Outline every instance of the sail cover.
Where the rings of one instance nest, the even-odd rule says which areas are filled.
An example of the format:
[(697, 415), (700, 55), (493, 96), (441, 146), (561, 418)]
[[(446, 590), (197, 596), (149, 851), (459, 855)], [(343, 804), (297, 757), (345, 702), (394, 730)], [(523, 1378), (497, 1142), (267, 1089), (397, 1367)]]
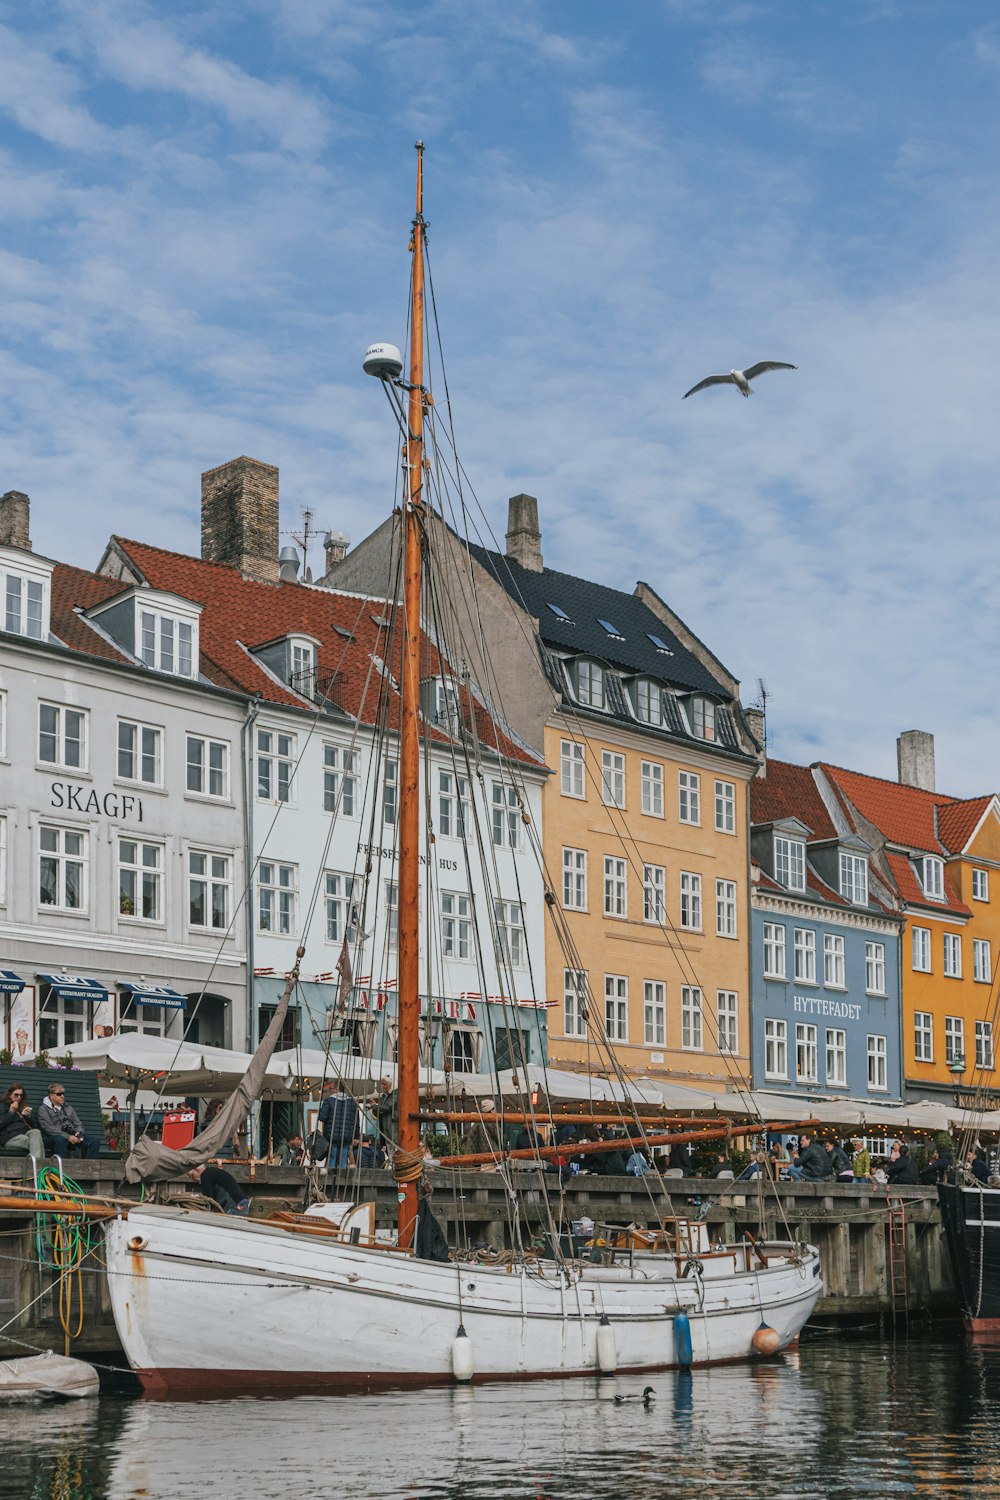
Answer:
[(267, 1066), (281, 1036), (293, 986), (298, 976), (298, 959), (275, 1013), (246, 1071), (235, 1090), (206, 1128), (185, 1147), (173, 1149), (144, 1137), (137, 1141), (125, 1164), (125, 1176), (130, 1183), (165, 1181), (177, 1178), (221, 1153), (223, 1147), (246, 1118), (262, 1089)]

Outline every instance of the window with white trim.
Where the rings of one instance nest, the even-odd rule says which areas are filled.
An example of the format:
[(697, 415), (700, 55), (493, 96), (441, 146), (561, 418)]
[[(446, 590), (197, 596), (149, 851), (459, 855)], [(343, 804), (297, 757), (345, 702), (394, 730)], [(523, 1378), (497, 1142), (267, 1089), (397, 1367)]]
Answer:
[(682, 986), (681, 995), (681, 1044), (683, 1050), (703, 1051), (703, 1028), (702, 991), (699, 987)]
[(738, 1053), (738, 995), (736, 991), (720, 990), (717, 993), (717, 1026), (719, 1051), (734, 1054)]
[(441, 908), (442, 949), (445, 958), (469, 959), (472, 955), (471, 897), (464, 893), (441, 892), (440, 896)]
[(946, 932), (943, 937), (943, 973), (945, 977), (962, 978), (962, 948), (960, 935)]
[(0, 690), (0, 758), (5, 757), (7, 752), (7, 695), (6, 691)]
[(158, 843), (119, 837), (118, 846), (119, 891), (118, 904), (119, 915), (134, 919), (157, 923), (163, 921), (163, 846)]
[(803, 841), (776, 834), (774, 840), (775, 879), (788, 889), (801, 891), (805, 889), (805, 846)]
[(737, 938), (737, 887), (735, 881), (716, 879), (716, 919), (717, 935), (721, 937)]
[(384, 763), (382, 790), (382, 817), (384, 824), (395, 825), (398, 820), (399, 805), (398, 760), (387, 757)]
[(924, 856), (922, 861), (921, 874), (921, 884), (924, 894), (928, 900), (943, 901), (944, 897), (944, 861), (936, 856)]
[(623, 918), (627, 917), (627, 860), (620, 858), (605, 856), (604, 861), (604, 915)]
[(451, 678), (437, 678), (433, 685), (433, 721), (453, 737), (460, 735), (462, 728), (462, 719), (461, 702), (458, 684)]
[(258, 930), (263, 933), (290, 935), (295, 932), (296, 919), (297, 866), (271, 861), (260, 861), (258, 865)]
[(494, 846), (516, 850), (521, 847), (521, 834), (522, 822), (517, 788), (509, 783), (492, 781), (492, 838)]
[(641, 764), (641, 810), (644, 815), (662, 818), (664, 814), (664, 778), (663, 767), (660, 763), (643, 760)]
[(826, 1083), (829, 1087), (842, 1087), (847, 1085), (846, 1056), (846, 1031), (838, 1028), (826, 1029), (825, 1044)]
[(636, 715), (640, 722), (656, 726), (663, 725), (663, 690), (657, 682), (647, 678), (638, 678), (634, 688), (634, 700)]
[(41, 906), (68, 911), (86, 911), (89, 897), (88, 883), (89, 833), (50, 824), (39, 824), (39, 870), (38, 901)]
[(326, 941), (330, 943), (342, 944), (354, 928), (352, 921), (352, 904), (354, 897), (355, 877), (349, 873), (326, 871), (324, 885)]
[(256, 779), (258, 800), (287, 804), (291, 801), (295, 754), (295, 735), (259, 727), (256, 731)]
[(602, 799), (605, 805), (623, 809), (626, 805), (625, 754), (604, 750), (602, 754)]
[(715, 780), (715, 830), (733, 835), (736, 831), (736, 791), (734, 783), (723, 780)]
[(40, 579), (32, 578), (7, 568), (0, 573), (3, 583), (4, 609), (4, 628), (7, 632), (40, 640), (44, 638), (48, 627), (48, 584)]
[(386, 881), (384, 885), (385, 899), (386, 945), (389, 950), (394, 952), (398, 947), (399, 933), (399, 886), (397, 881)]
[(186, 740), (186, 788), (189, 793), (215, 798), (227, 798), (229, 793), (229, 746), (227, 742), (199, 736), (187, 735)]
[(577, 701), (583, 706), (603, 709), (605, 704), (605, 691), (604, 672), (601, 666), (594, 662), (580, 659), (575, 665), (575, 680)]
[(575, 1036), (582, 1037), (587, 1035), (587, 976), (585, 971), (566, 969), (564, 973), (564, 1034), (569, 1037)]
[(653, 864), (643, 864), (643, 920), (662, 925), (665, 920), (665, 867)]
[(914, 1055), (916, 1061), (933, 1062), (934, 1058), (933, 1047), (933, 1014), (917, 1010), (914, 1014)]
[(818, 1078), (818, 1030), (815, 1024), (799, 1023), (796, 1027), (796, 1074), (800, 1082), (816, 1082)]
[(824, 984), (829, 987), (846, 988), (845, 940), (842, 935), (824, 934)]
[(566, 909), (586, 910), (588, 902), (587, 881), (587, 851), (564, 846), (562, 854), (563, 888), (563, 904)]
[(117, 728), (117, 776), (122, 779), (157, 786), (162, 785), (162, 729), (129, 720), (118, 719)]
[(702, 697), (693, 697), (690, 702), (690, 709), (692, 732), (695, 737), (708, 741), (714, 741), (716, 737), (716, 706), (712, 700)]
[(888, 1090), (887, 1065), (887, 1040), (885, 1036), (877, 1035), (867, 1035), (867, 1046), (868, 1086), (870, 1090), (883, 1091)]
[(194, 627), (190, 621), (182, 620), (161, 611), (144, 608), (137, 602), (137, 655), (144, 665), (168, 674), (191, 678), (194, 674), (194, 650), (195, 642)]
[(787, 1079), (787, 1024), (784, 1020), (775, 1018), (765, 1018), (764, 1026), (765, 1046), (765, 1076), (770, 1079)]
[(945, 1016), (945, 1063), (950, 1064), (959, 1060), (965, 1061), (964, 1022), (962, 1017)]
[(494, 914), (500, 960), (509, 966), (516, 968), (525, 966), (526, 960), (525, 937), (521, 903), (494, 899)]
[(468, 779), (452, 771), (438, 768), (438, 832), (444, 837), (466, 838), (471, 825), (471, 808)]
[(975, 1028), (976, 1067), (985, 1070), (992, 1070), (994, 1065), (993, 1027), (990, 1020), (976, 1020)]
[(44, 702), (40, 702), (39, 708), (38, 760), (42, 763), (61, 769), (86, 771), (88, 767), (88, 746), (87, 741), (88, 711)]
[(987, 870), (974, 868), (972, 872), (972, 896), (975, 901), (989, 902), (989, 875)]
[(680, 926), (685, 929), (698, 931), (702, 930), (702, 879), (700, 875), (692, 872), (680, 872)]
[(628, 1042), (628, 982), (626, 976), (614, 975), (605, 975), (605, 1029), (608, 1039), (613, 1042)]
[(8, 874), (7, 862), (8, 858), (8, 843), (7, 816), (0, 816), (0, 906), (7, 906)]
[(58, 1051), (83, 1042), (87, 1035), (87, 1017), (91, 1008), (89, 1002), (64, 993), (60, 994), (50, 987), (46, 993), (40, 1009), (38, 1025), (38, 1046), (40, 1050)]
[(914, 926), (912, 930), (912, 969), (917, 972), (931, 972), (931, 930), (922, 927)]
[(840, 895), (852, 905), (868, 906), (868, 860), (863, 856), (842, 852), (840, 854)]
[(134, 995), (122, 995), (119, 1025), (119, 1032), (127, 1034), (165, 1037), (168, 1032), (171, 1019), (174, 1013), (173, 1009), (155, 1005), (142, 1004)]
[(232, 860), (230, 856), (206, 850), (188, 850), (188, 924), (190, 928), (226, 931), (230, 920), (232, 879)]
[(974, 970), (973, 975), (975, 982), (990, 984), (992, 980), (992, 966), (990, 941), (981, 939), (973, 939), (973, 948)]
[(359, 753), (325, 742), (323, 749), (323, 782), (324, 812), (337, 813), (352, 818), (358, 810), (358, 781), (360, 758)]
[(680, 822), (700, 826), (700, 774), (681, 770), (678, 776), (678, 795), (679, 807), (678, 816)]
[(664, 982), (646, 980), (644, 984), (644, 1042), (646, 1046), (661, 1047), (665, 1045), (666, 1035), (666, 987)]
[(866, 941), (865, 948), (866, 972), (866, 993), (876, 995), (884, 995), (886, 991), (886, 972), (885, 943), (873, 941)]
[(793, 970), (795, 980), (802, 983), (816, 984), (817, 980), (816, 951), (816, 935), (814, 930), (795, 928), (793, 934)]
[(581, 744), (565, 739), (560, 742), (560, 785), (561, 795), (585, 800), (585, 747)]
[(764, 973), (765, 977), (784, 979), (786, 975), (786, 932), (783, 924), (763, 923), (763, 941)]
[(303, 695), (311, 697), (316, 689), (317, 671), (316, 646), (311, 642), (290, 638), (290, 679), (289, 684), (293, 690)]

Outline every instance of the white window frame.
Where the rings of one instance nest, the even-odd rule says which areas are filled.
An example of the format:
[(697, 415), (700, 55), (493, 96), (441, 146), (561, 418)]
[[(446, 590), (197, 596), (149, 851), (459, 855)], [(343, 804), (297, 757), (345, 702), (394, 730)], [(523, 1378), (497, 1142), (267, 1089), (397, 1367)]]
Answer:
[[(198, 931), (227, 931), (230, 922), (232, 907), (233, 859), (230, 854), (203, 848), (192, 848), (187, 851), (187, 924), (190, 929)], [(194, 903), (193, 898), (196, 888), (202, 891), (203, 907), (207, 920), (198, 923), (193, 916)], [(221, 894), (221, 910), (216, 902)]]
[(818, 1082), (818, 1027), (813, 1023), (796, 1023), (795, 1032), (796, 1058), (796, 1076), (799, 1082)]
[(841, 850), (839, 859), (840, 881), (840, 895), (852, 905), (867, 907), (869, 903), (868, 884), (868, 863), (866, 857)]
[(0, 622), (4, 632), (43, 641), (50, 630), (50, 583), (48, 578), (33, 577), (29, 572), (22, 572), (15, 568), (6, 565), (0, 572), (2, 587), (2, 612)]
[[(89, 912), (90, 861), (90, 836), (88, 830), (47, 821), (39, 822), (36, 874), (37, 907), (41, 911), (58, 911), (84, 915)], [(51, 866), (56, 879), (57, 899), (51, 903), (42, 900), (43, 879), (42, 872), (44, 863)], [(65, 900), (69, 888), (68, 877), (70, 869), (78, 870), (79, 886), (79, 900), (75, 903)], [(44, 847), (43, 839), (52, 834), (57, 835), (54, 847)], [(79, 848), (67, 848), (67, 840), (79, 841)]]
[(298, 866), (275, 859), (260, 860), (257, 869), (257, 932), (272, 936), (295, 936), (297, 918)]
[(784, 1019), (774, 1018), (765, 1018), (764, 1025), (765, 1067), (765, 1077), (772, 1080), (788, 1080), (787, 1050), (787, 1023)]
[(930, 929), (914, 925), (911, 932), (912, 956), (912, 968), (913, 972), (932, 973), (931, 946), (931, 933)]
[(993, 1071), (995, 1064), (995, 1058), (992, 1022), (987, 1019), (978, 1019), (975, 1023), (976, 1068), (985, 1071)]
[(501, 963), (513, 968), (524, 968), (527, 962), (523, 909), (520, 902), (494, 898), (494, 918), (500, 959)]
[(812, 929), (794, 928), (793, 933), (793, 975), (797, 983), (815, 985), (817, 981), (817, 961), (816, 932)]
[(701, 821), (700, 808), (700, 774), (683, 770), (678, 772), (678, 818), (680, 822), (692, 826), (700, 826)]
[(626, 976), (605, 974), (605, 1032), (607, 1039), (613, 1043), (628, 1043), (628, 981)]
[(959, 1059), (965, 1060), (966, 1056), (964, 1034), (964, 1019), (960, 1017), (945, 1015), (945, 1065), (951, 1064)]
[(736, 788), (734, 783), (717, 779), (715, 783), (715, 830), (732, 836), (736, 834)]
[(681, 986), (681, 1050), (702, 1052), (704, 1048), (703, 997), (700, 987), (692, 986)]
[[(161, 925), (165, 922), (164, 846), (162, 841), (150, 840), (119, 832), (117, 844), (118, 898), (118, 917), (128, 922)], [(125, 910), (126, 902), (132, 907), (132, 911)]]
[(604, 856), (604, 916), (609, 917), (627, 919), (628, 909), (627, 878), (628, 864), (626, 859), (613, 856)]
[(960, 934), (945, 932), (943, 936), (943, 976), (962, 979), (962, 942)]
[[(989, 871), (973, 867), (972, 874), (972, 898), (977, 901), (989, 902)], [(0, 753), (2, 753), (2, 746), (0, 746)]]
[(654, 679), (640, 678), (636, 680), (634, 701), (636, 718), (642, 723), (660, 727), (663, 722), (663, 689)]
[(186, 737), (185, 785), (188, 795), (209, 798), (213, 800), (229, 800), (229, 780), (230, 746), (227, 741), (188, 733)]
[(492, 840), (495, 847), (519, 850), (522, 846), (522, 823), (519, 796), (517, 787), (511, 783), (493, 780), (492, 785), (491, 822)]
[[(90, 1002), (65, 994), (57, 996), (50, 988), (41, 1005), (38, 1017), (38, 1049), (60, 1053), (86, 1040), (89, 1028), (91, 1006)], [(54, 1028), (54, 1035), (49, 1035), (49, 1026)]]
[(7, 750), (7, 694), (6, 690), (0, 690), (0, 759), (6, 758)]
[(867, 1042), (868, 1089), (874, 1092), (888, 1092), (887, 1051), (887, 1038), (883, 1035), (868, 1034)]
[(472, 822), (468, 778), (449, 769), (438, 768), (438, 817), (437, 832), (443, 837), (451, 837), (463, 840), (468, 836)]
[(603, 804), (618, 809), (626, 809), (626, 762), (624, 753), (602, 750), (601, 788)]
[(597, 662), (582, 658), (575, 663), (574, 679), (577, 702), (582, 706), (603, 710), (605, 706), (605, 671)]
[(786, 931), (784, 924), (764, 922), (763, 927), (763, 947), (764, 977), (783, 980), (787, 978), (787, 964)]
[(695, 737), (713, 743), (716, 739), (716, 718), (717, 706), (712, 699), (702, 696), (695, 696), (690, 701), (690, 716), (692, 732)]
[(737, 926), (737, 883), (734, 881), (716, 878), (716, 936), (733, 939), (738, 937)]
[(563, 893), (562, 903), (565, 909), (583, 911), (588, 910), (588, 855), (586, 850), (565, 846), (562, 851)]
[(587, 1033), (588, 1002), (587, 995), (588, 985), (587, 974), (585, 970), (564, 969), (563, 1008), (564, 1035), (568, 1037), (586, 1037)]
[(840, 1028), (827, 1028), (825, 1034), (825, 1056), (826, 1086), (831, 1087), (847, 1087), (847, 1031)]
[(738, 1052), (738, 992), (729, 990), (718, 990), (716, 995), (717, 1009), (717, 1039), (719, 1051), (734, 1055)]
[(945, 897), (944, 886), (944, 860), (936, 856), (925, 855), (922, 860), (920, 874), (920, 881), (923, 894), (928, 900), (943, 902)]
[(988, 939), (973, 939), (973, 956), (974, 964), (973, 977), (975, 982), (980, 983), (992, 984), (992, 966), (991, 945)]
[(273, 805), (294, 805), (296, 737), (292, 732), (258, 725), (255, 731), (255, 782), (256, 800)]
[(6, 814), (0, 814), (0, 906), (6, 907), (7, 903), (8, 879), (8, 820)]
[(441, 891), (440, 897), (442, 954), (445, 958), (463, 960), (474, 958), (472, 932), (472, 901), (469, 893)]
[[(39, 765), (49, 768), (84, 773), (89, 771), (89, 709), (41, 700), (38, 705), (37, 761)], [(45, 753), (42, 736), (53, 741), (51, 754)], [(51, 727), (42, 727), (45, 715), (52, 715)]]
[(351, 927), (351, 910), (354, 897), (355, 875), (346, 872), (327, 870), (324, 874), (324, 902), (325, 942), (341, 946), (345, 939), (350, 937)]
[(664, 769), (662, 763), (645, 760), (641, 760), (641, 810), (643, 815), (661, 818), (665, 817), (664, 806)]
[(315, 694), (317, 682), (317, 656), (315, 643), (299, 637), (289, 637), (289, 661), (290, 673), (289, 686), (296, 692), (311, 699)]
[(388, 756), (384, 759), (382, 782), (382, 822), (394, 827), (398, 822), (399, 814), (399, 763), (397, 759)]
[(651, 1047), (664, 1047), (666, 1043), (666, 982), (655, 980), (644, 980), (644, 1045)]
[(934, 1059), (933, 1032), (933, 1012), (914, 1011), (914, 1055), (915, 1061), (932, 1063)]
[(116, 779), (146, 786), (163, 787), (163, 730), (161, 726), (150, 725), (130, 718), (119, 718), (117, 722)]
[(653, 864), (643, 864), (643, 921), (663, 926), (666, 918), (666, 870), (664, 866)]
[(386, 880), (384, 884), (384, 900), (386, 931), (386, 946), (389, 951), (396, 951), (398, 947), (399, 935), (399, 886), (398, 881)]
[(174, 1010), (161, 1006), (142, 1004), (133, 993), (122, 997), (118, 1029), (121, 1034), (167, 1037)]
[(586, 798), (585, 746), (571, 740), (562, 739), (560, 743), (560, 795), (581, 800)]
[(702, 931), (702, 876), (696, 872), (680, 871), (680, 928), (691, 931)]
[(325, 740), (323, 744), (323, 806), (325, 812), (351, 818), (361, 814), (358, 795), (360, 766), (360, 753)]
[(844, 935), (824, 933), (824, 986), (828, 988), (846, 989), (846, 947)]
[(142, 665), (165, 674), (190, 680), (197, 676), (198, 635), (197, 621), (148, 604), (142, 598), (137, 598), (135, 620), (135, 655)]
[(805, 845), (803, 840), (780, 834), (774, 834), (774, 864), (776, 881), (787, 889), (799, 891), (804, 891), (806, 887)]
[(884, 942), (865, 941), (866, 993), (879, 996), (886, 994), (886, 951)]

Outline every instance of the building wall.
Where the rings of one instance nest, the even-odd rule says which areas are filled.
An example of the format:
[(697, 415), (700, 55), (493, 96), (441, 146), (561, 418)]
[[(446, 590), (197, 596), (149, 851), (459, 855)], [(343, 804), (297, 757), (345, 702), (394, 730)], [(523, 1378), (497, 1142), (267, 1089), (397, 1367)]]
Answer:
[[(752, 1064), (754, 1088), (799, 1091), (805, 1093), (893, 1102), (901, 1098), (899, 924), (872, 917), (850, 917), (844, 912), (755, 891), (752, 898)], [(764, 925), (784, 927), (786, 980), (764, 975)], [(797, 1076), (796, 1026), (816, 1026), (817, 1066), (815, 1078)], [(767, 1072), (766, 1026), (767, 1020), (786, 1023), (786, 1067), (783, 1075)], [(827, 933), (844, 938), (845, 987), (831, 986), (825, 982), (824, 937)], [(815, 936), (816, 983), (795, 977), (795, 929), (807, 930)], [(826, 1057), (828, 1031), (844, 1031), (846, 1048), (846, 1083), (830, 1084)], [(885, 982), (883, 995), (867, 992), (866, 945), (869, 941), (884, 945)], [(885, 1038), (886, 1086), (883, 1090), (869, 1083), (868, 1036)]]
[[(560, 717), (545, 730), (546, 761), (555, 772), (544, 791), (543, 820), (546, 862), (578, 959), (566, 953), (551, 922), (548, 935), (549, 1055), (554, 1065), (601, 1067), (603, 1054), (583, 1037), (567, 1036), (563, 1011), (564, 971), (579, 964), (588, 974), (594, 1024), (605, 1022), (605, 976), (621, 976), (627, 981), (627, 1040), (615, 1040), (617, 1059), (631, 1072), (716, 1087), (732, 1078), (749, 1078), (749, 980), (747, 788), (751, 767), (695, 750), (680, 750), (660, 737), (589, 724), (585, 752), (585, 798), (563, 795), (560, 774), (561, 741), (579, 739), (579, 726)], [(562, 877), (564, 848), (583, 850), (587, 857), (587, 910), (581, 911), (565, 907)], [(626, 859), (627, 916), (604, 915), (604, 858)], [(666, 1036), (662, 1045), (647, 1041), (644, 1022), (645, 982), (662, 982), (666, 988)], [(623, 811), (606, 807), (602, 799), (602, 754), (625, 755), (626, 803)], [(738, 1034), (735, 1054), (720, 1052), (715, 1021), (716, 996), (719, 990), (736, 993)], [(698, 932), (680, 928), (680, 879), (682, 871), (702, 876), (702, 926)], [(682, 1045), (682, 987), (702, 989), (704, 1020), (701, 1048)], [(665, 922), (644, 921), (643, 865), (665, 868)], [(732, 881), (736, 894), (736, 936), (720, 938), (716, 931), (716, 880)], [(642, 761), (663, 767), (664, 816), (642, 813)], [(679, 772), (700, 776), (700, 821), (694, 825), (679, 820)], [(714, 806), (716, 779), (734, 787), (734, 833), (716, 832)]]

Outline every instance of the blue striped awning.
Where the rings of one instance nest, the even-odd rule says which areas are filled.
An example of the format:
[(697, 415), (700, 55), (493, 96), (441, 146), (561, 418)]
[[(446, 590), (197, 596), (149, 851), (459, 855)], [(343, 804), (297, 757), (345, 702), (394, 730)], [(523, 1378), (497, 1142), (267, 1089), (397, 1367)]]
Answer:
[(110, 998), (108, 988), (93, 978), (64, 974), (38, 973), (37, 978), (49, 984), (52, 992), (57, 998), (81, 1000), (94, 1004), (102, 1003)]
[(183, 1010), (188, 1006), (185, 997), (169, 986), (161, 986), (120, 980), (116, 982), (118, 987), (130, 1001), (144, 1005)]
[(11, 970), (0, 970), (0, 994), (13, 996), (20, 993), (24, 988), (26, 982)]

